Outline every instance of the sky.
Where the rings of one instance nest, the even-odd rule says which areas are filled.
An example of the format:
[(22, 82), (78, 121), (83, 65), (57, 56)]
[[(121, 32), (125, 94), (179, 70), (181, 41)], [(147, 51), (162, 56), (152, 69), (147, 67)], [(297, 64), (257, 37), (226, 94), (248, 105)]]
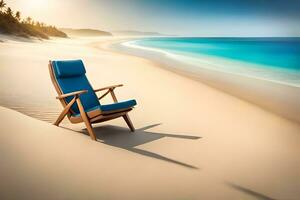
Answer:
[(7, 5), (13, 8), (13, 10), (20, 10), (23, 15), (30, 16), (34, 19), (40, 21), (60, 27), (71, 28), (90, 28), (108, 31), (131, 30), (157, 32), (174, 35), (189, 36), (300, 36), (300, 0), (6, 0)]

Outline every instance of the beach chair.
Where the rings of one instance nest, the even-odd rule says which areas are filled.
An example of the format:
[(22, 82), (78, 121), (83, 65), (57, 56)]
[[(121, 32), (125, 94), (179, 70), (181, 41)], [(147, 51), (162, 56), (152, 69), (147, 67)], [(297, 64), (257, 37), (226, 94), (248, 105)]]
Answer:
[[(84, 122), (90, 136), (93, 140), (97, 140), (92, 127), (92, 124), (114, 119), (122, 116), (123, 118), (132, 132), (136, 131), (127, 113), (131, 111), (136, 104), (136, 100), (131, 100), (119, 102), (118, 101), (114, 92), (115, 88), (123, 86), (122, 84), (110, 86), (94, 90), (90, 84), (85, 74), (86, 71), (82, 60), (63, 60), (61, 61), (49, 61), (49, 66), (50, 76), (58, 95), (56, 98), (60, 101), (64, 108), (63, 110), (54, 123), (54, 125), (59, 126), (60, 122), (67, 116), (71, 123), (79, 123)], [(110, 94), (114, 102), (115, 103), (103, 105), (99, 101), (108, 94)], [(96, 92), (104, 92), (100, 97), (96, 96)]]

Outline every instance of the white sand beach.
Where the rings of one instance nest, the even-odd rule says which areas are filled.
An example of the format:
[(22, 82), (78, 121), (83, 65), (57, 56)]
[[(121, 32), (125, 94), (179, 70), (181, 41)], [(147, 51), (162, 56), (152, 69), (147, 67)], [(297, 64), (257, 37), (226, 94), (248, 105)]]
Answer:
[[(0, 49), (0, 155), (1, 159), (0, 172), (0, 199), (160, 199), (287, 199), (296, 200), (300, 198), (300, 124), (295, 120), (290, 120), (282, 116), (198, 81), (162, 68), (154, 62), (146, 59), (102, 49), (104, 45), (121, 38), (103, 37), (88, 39), (55, 39), (47, 41), (18, 41), (7, 38), (1, 38)], [(84, 61), (88, 77), (94, 88), (121, 83), (125, 86), (116, 89), (117, 97), (121, 100), (135, 98), (139, 105), (129, 114), (137, 130), (134, 134), (129, 131), (124, 121), (120, 119), (94, 125), (98, 141), (93, 141), (86, 133), (84, 124), (71, 124), (66, 119), (60, 127), (56, 127), (51, 124), (63, 108), (55, 98), (56, 94), (50, 79), (47, 64), (50, 59), (79, 59)], [(104, 103), (112, 101), (108, 98)]]

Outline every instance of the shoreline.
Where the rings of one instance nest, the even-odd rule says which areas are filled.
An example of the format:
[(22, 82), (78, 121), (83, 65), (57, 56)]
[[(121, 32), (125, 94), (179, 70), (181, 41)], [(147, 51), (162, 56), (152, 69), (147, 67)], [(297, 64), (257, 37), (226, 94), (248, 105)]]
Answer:
[(270, 80), (236, 74), (212, 69), (202, 68), (196, 69), (190, 65), (171, 58), (162, 52), (156, 51), (152, 51), (140, 48), (132, 48), (123, 44), (138, 38), (115, 40), (99, 46), (104, 50), (108, 50), (114, 52), (124, 53), (128, 55), (140, 57), (152, 61), (159, 66), (165, 69), (201, 82), (215, 88), (259, 106), (269, 111), (294, 121), (300, 124), (300, 87)]
[[(230, 75), (240, 76), (257, 80), (261, 80), (274, 83), (292, 87), (296, 87), (300, 89), (300, 83), (286, 82), (282, 80), (268, 79), (268, 78), (256, 76), (252, 74), (245, 74), (248, 72), (235, 72), (218, 68), (215, 68), (221, 65), (226, 65), (239, 66), (243, 66), (253, 68), (257, 68), (265, 65), (259, 64), (250, 63), (246, 61), (238, 61), (230, 59), (222, 58), (216, 55), (215, 57), (201, 54), (200, 60), (195, 61), (195, 57), (186, 57), (186, 55), (182, 55), (170, 52), (160, 49), (152, 47), (147, 47), (134, 44), (130, 44), (141, 39), (136, 39), (134, 40), (128, 40), (124, 42), (120, 43), (120, 42), (111, 45), (111, 48), (115, 48), (117, 50), (122, 50), (122, 46), (129, 47), (126, 49), (137, 49), (141, 50), (146, 53), (141, 55), (145, 57), (153, 52), (157, 52), (158, 57), (168, 59), (168, 62), (172, 62), (184, 65), (188, 68), (192, 68), (199, 67), (207, 70), (214, 71), (217, 73), (224, 73)], [(132, 53), (134, 54), (138, 54), (136, 50), (133, 50)], [(194, 62), (187, 62), (191, 60), (191, 58)], [(273, 67), (268, 65), (267, 65), (264, 67)], [(195, 62), (196, 62), (201, 64), (196, 65)], [(205, 67), (206, 64), (209, 67)], [(291, 70), (287, 71), (291, 73)], [(149, 39), (148, 37), (144, 39)], [(188, 71), (187, 69), (184, 70)]]

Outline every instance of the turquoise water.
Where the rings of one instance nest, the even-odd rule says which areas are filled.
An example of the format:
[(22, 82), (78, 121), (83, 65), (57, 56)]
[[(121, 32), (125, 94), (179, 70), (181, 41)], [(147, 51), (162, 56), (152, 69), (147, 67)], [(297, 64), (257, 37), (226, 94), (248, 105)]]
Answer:
[(181, 61), (186, 62), (193, 63), (194, 66), (202, 67), (205, 65), (206, 68), (216, 69), (222, 71), (271, 80), (293, 85), (300, 86), (300, 38), (148, 38), (130, 42), (128, 46), (142, 47), (149, 50), (157, 50), (173, 55), (173, 58), (181, 59)]

